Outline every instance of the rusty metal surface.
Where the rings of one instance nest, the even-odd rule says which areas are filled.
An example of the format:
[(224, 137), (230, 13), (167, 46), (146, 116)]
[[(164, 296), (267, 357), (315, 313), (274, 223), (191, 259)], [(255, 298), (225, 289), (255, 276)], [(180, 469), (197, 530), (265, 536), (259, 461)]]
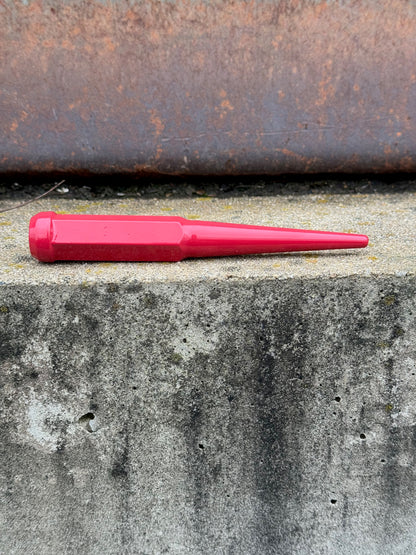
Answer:
[(416, 167), (416, 2), (407, 0), (69, 0), (0, 0), (0, 172), (53, 171), (108, 173), (116, 172), (190, 174), (281, 173), (299, 172), (415, 171)]

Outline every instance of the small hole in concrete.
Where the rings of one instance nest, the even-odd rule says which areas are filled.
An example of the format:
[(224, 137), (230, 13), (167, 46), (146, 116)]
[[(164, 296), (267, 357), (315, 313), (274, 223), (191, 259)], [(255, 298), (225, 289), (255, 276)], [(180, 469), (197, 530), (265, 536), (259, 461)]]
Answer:
[(183, 338), (183, 343), (187, 343), (187, 339), (185, 338)]
[(204, 446), (201, 442), (198, 446), (201, 450), (204, 449)]
[(336, 499), (332, 499), (330, 500), (331, 504), (336, 504), (337, 502), (337, 500)]
[(95, 415), (91, 412), (85, 414), (78, 419), (78, 423), (82, 426), (89, 432), (94, 432), (96, 428), (90, 424), (95, 419)]
[(335, 401), (338, 402), (342, 401), (341, 400), (341, 399), (338, 395), (336, 398), (335, 396)]
[(382, 463), (386, 463), (386, 460), (385, 459), (381, 459), (380, 462)]
[(362, 434), (361, 432), (360, 437), (362, 440), (366, 439), (366, 436), (363, 432)]

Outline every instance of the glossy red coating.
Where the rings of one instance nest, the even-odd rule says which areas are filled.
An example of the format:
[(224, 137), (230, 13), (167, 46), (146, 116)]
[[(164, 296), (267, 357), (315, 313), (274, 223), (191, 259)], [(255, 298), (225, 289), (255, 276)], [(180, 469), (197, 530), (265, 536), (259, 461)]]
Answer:
[(281, 252), (355, 248), (367, 247), (368, 237), (364, 235), (234, 224), (205, 221), (186, 220), (180, 217), (158, 216), (94, 215), (63, 215), (52, 212), (41, 212), (31, 218), (29, 229), (29, 240), (31, 255), (43, 262), (51, 262), (59, 260), (86, 261), (178, 261), (185, 258), (226, 256)]

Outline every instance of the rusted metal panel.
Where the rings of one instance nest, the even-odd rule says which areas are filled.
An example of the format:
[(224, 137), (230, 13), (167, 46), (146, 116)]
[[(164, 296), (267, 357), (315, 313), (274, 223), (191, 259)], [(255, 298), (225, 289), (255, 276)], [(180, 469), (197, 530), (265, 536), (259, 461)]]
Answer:
[(0, 0), (0, 172), (52, 171), (105, 173), (120, 172), (182, 174), (290, 173), (299, 172), (415, 171), (416, 163), (416, 3), (409, 0), (69, 0)]

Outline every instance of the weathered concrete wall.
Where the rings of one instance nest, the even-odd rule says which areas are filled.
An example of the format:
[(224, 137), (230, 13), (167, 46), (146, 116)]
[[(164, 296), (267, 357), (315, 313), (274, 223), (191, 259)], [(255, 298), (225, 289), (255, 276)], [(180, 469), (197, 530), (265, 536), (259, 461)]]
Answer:
[(218, 174), (308, 172), (415, 171), (416, 125), (415, 121), (416, 99), (414, 56), (416, 49), (416, 12), (414, 0), (169, 0), (65, 0), (3, 0), (0, 5), (0, 172), (50, 171), (112, 173)]
[(1, 387), (2, 397), (1, 460), (1, 542), (4, 553), (303, 553), (413, 553), (416, 539), (415, 348), (415, 278), (342, 279), (223, 281), (159, 284), (126, 283), (95, 287), (2, 287), (1, 292)]
[[(380, 195), (324, 195), (230, 198), (82, 201), (49, 199), (0, 216), (0, 552), (8, 555), (65, 553), (72, 554), (278, 554), (290, 555), (414, 553), (416, 542), (416, 330), (415, 193)], [(171, 214), (205, 219), (369, 233), (369, 248), (357, 251), (189, 260), (175, 264), (39, 264), (28, 255), (27, 233), (29, 218), (37, 210), (52, 210), (68, 212)], [(17, 202), (1, 202), (0, 210)]]

